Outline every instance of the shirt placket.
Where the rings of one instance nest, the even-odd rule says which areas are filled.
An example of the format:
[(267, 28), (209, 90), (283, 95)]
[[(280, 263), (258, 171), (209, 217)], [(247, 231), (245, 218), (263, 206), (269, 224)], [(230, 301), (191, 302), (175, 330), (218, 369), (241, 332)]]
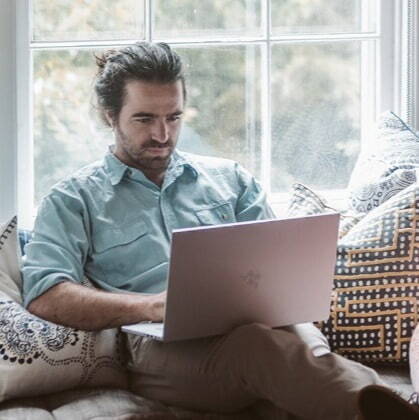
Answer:
[(177, 225), (177, 218), (173, 210), (173, 209), (176, 204), (176, 198), (171, 193), (170, 195), (171, 187), (176, 180), (183, 172), (183, 167), (175, 167), (174, 170), (167, 174), (167, 178), (166, 178), (161, 190), (160, 197), (160, 210), (167, 238), (171, 241), (171, 236), (173, 229), (175, 229)]

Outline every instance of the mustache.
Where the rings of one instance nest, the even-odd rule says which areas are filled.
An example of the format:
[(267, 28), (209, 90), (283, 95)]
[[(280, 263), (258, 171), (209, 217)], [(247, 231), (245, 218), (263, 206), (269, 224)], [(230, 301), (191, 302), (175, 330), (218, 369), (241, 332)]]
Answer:
[(170, 139), (163, 143), (154, 140), (150, 140), (146, 142), (143, 146), (145, 148), (153, 148), (166, 147), (173, 146), (173, 143), (171, 139)]

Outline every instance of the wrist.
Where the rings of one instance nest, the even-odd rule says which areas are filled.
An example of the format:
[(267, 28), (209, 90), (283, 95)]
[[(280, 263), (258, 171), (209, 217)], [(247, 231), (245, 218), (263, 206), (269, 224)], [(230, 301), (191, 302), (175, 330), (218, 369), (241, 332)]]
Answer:
[(128, 315), (131, 320), (130, 322), (140, 322), (149, 320), (149, 316), (150, 310), (148, 301), (147, 296), (137, 293), (131, 293), (128, 295), (129, 301), (129, 306)]

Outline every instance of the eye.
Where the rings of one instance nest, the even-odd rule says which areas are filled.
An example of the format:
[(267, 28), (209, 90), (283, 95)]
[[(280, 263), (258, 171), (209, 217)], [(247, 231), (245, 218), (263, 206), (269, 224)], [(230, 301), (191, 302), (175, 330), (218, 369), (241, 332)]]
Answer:
[(135, 122), (136, 122), (144, 124), (147, 124), (151, 122), (152, 120), (152, 118), (148, 117), (138, 117), (133, 120)]
[(166, 119), (169, 121), (177, 121), (181, 119), (181, 115), (173, 115), (171, 116), (170, 116)]

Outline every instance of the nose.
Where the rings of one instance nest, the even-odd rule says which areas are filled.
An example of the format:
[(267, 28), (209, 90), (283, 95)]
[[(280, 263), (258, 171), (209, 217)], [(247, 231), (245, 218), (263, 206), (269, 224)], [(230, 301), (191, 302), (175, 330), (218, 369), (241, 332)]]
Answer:
[(155, 125), (153, 128), (152, 138), (157, 141), (161, 143), (165, 143), (168, 141), (169, 137), (169, 131), (168, 126), (166, 121), (156, 121)]

